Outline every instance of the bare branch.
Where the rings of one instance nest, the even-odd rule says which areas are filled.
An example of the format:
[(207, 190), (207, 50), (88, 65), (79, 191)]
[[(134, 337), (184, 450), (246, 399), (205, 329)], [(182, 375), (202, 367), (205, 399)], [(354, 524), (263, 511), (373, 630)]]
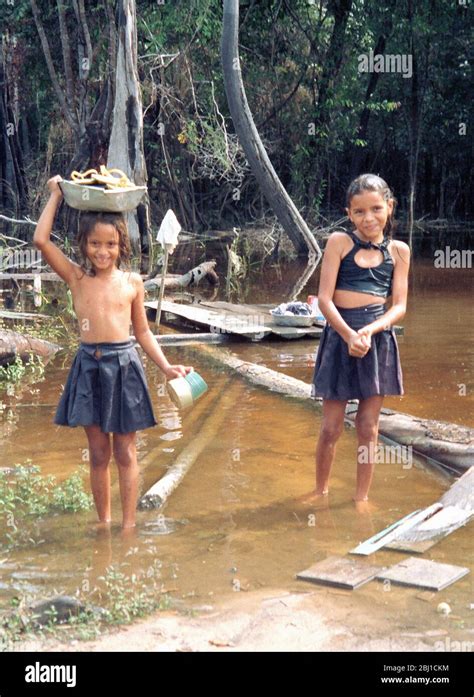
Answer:
[(65, 8), (62, 0), (57, 0), (57, 4), (60, 32), (60, 37), (62, 48), (63, 60), (65, 73), (66, 87), (66, 95), (69, 107), (74, 113), (75, 107), (75, 102), (74, 79), (72, 67), (72, 63), (69, 36), (67, 28), (67, 24)]
[(31, 0), (32, 9), (35, 22), (40, 39), (42, 47), (48, 70), (54, 90), (56, 94), (66, 120), (71, 129), (77, 134), (79, 130), (77, 120), (73, 111), (70, 110), (63, 91), (60, 86), (55, 68), (52, 59), (49, 43), (47, 38), (41, 21), (39, 8), (35, 0)]

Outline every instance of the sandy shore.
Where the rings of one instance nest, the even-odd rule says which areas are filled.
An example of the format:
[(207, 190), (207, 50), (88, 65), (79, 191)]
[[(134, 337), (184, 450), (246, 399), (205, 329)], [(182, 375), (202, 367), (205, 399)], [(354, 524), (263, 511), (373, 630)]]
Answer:
[[(133, 624), (113, 629), (92, 641), (61, 641), (56, 638), (41, 640), (28, 640), (15, 645), (15, 651), (138, 651), (142, 652), (179, 651), (219, 652), (254, 651), (449, 651), (453, 640), (467, 640), (465, 629), (460, 637), (450, 620), (436, 612), (437, 599), (422, 595), (410, 600), (401, 611), (397, 604), (391, 607), (381, 594), (378, 602), (337, 589), (319, 588), (315, 590), (310, 590), (295, 593), (277, 589), (234, 594), (209, 605), (196, 606), (191, 610), (161, 612)], [(426, 617), (423, 623), (413, 621), (411, 607), (413, 602), (422, 604)]]

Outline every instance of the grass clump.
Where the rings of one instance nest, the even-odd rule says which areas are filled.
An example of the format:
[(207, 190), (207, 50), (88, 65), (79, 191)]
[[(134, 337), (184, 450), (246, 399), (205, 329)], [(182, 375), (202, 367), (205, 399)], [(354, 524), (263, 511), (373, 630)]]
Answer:
[(0, 519), (4, 523), (1, 527), (0, 542), (10, 548), (34, 542), (29, 524), (44, 516), (60, 513), (75, 513), (88, 510), (92, 507), (92, 497), (84, 490), (83, 479), (84, 468), (81, 468), (59, 485), (54, 475), (42, 475), (40, 467), (32, 465), (30, 460), (5, 471), (0, 471)]

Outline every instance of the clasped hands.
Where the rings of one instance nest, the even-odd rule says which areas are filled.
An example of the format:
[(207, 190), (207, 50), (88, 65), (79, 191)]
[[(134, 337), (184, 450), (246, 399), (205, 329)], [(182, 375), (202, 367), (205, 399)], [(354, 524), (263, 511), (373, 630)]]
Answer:
[(368, 327), (364, 327), (353, 333), (347, 342), (348, 346), (349, 355), (354, 357), (361, 358), (365, 356), (371, 347), (371, 341), (372, 331)]

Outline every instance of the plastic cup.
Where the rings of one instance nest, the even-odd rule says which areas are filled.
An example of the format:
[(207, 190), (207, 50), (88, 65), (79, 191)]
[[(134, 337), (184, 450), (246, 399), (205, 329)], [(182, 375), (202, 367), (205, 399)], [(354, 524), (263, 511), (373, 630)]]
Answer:
[(206, 392), (208, 388), (207, 384), (199, 374), (194, 371), (183, 377), (176, 378), (167, 382), (167, 387), (170, 398), (177, 407), (182, 409), (192, 406), (196, 400)]

